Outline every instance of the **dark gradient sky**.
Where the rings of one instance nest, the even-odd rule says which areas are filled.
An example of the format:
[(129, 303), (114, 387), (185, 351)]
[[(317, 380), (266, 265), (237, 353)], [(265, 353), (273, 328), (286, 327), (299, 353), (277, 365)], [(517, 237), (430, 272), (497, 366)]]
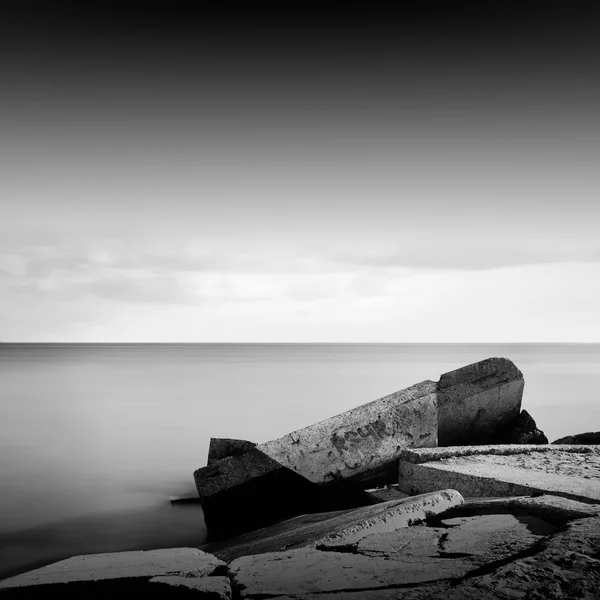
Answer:
[(69, 341), (597, 341), (600, 337), (600, 245), (598, 233), (600, 222), (600, 21), (596, 12), (554, 3), (423, 3), (392, 11), (347, 8), (344, 12), (254, 9), (227, 13), (186, 2), (140, 2), (21, 3), (0, 18), (0, 200), (2, 207), (0, 230), (0, 339)]

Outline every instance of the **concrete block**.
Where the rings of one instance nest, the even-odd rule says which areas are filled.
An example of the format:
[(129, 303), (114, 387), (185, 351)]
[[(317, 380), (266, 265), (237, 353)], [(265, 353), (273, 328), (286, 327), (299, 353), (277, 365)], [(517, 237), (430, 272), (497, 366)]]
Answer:
[[(491, 358), (442, 375), (439, 382), (425, 381), (248, 450), (245, 441), (215, 440), (211, 442), (210, 465), (196, 471), (194, 477), (203, 506), (209, 533), (218, 535), (251, 529), (296, 514), (350, 507), (372, 502), (375, 498), (357, 497), (366, 488), (395, 483), (397, 476), (397, 462), (404, 449), (430, 447), (458, 440), (473, 444), (510, 435), (519, 415), (524, 382), (522, 374), (510, 360), (503, 358)], [(227, 454), (222, 460), (212, 460)]]
[[(404, 593), (421, 584), (431, 584), (468, 577), (489, 565), (501, 563), (513, 554), (528, 551), (546, 534), (547, 530), (537, 531), (535, 522), (524, 522), (510, 515), (487, 515), (464, 519), (443, 527), (412, 527), (367, 535), (353, 544), (336, 550), (317, 547), (242, 557), (232, 562), (230, 568), (233, 584), (241, 598), (257, 599), (281, 596), (293, 598), (312, 598), (311, 594), (338, 593), (342, 599), (346, 593), (356, 592), (359, 599), (368, 591), (384, 591), (394, 588), (397, 598), (404, 597)], [(425, 599), (430, 588), (425, 587), (421, 598)]]
[(264, 454), (310, 481), (317, 484), (335, 483), (341, 480), (351, 480), (359, 482), (365, 487), (388, 482), (390, 469), (395, 470), (395, 463), (402, 449), (408, 447), (437, 446), (437, 434), (436, 383), (425, 381), (302, 429), (293, 432), (281, 438), (256, 446)]
[(243, 455), (253, 449), (258, 444), (245, 440), (222, 438), (211, 438), (210, 440), (208, 454), (207, 465), (210, 465), (224, 458)]
[(583, 502), (600, 503), (600, 450), (599, 446), (500, 445), (494, 446), (444, 448), (422, 450), (412, 449), (404, 452), (399, 463), (399, 490), (409, 494), (430, 492), (438, 489), (453, 488), (467, 498), (476, 497), (520, 496), (536, 493), (552, 494)]
[(437, 385), (438, 427), (438, 446), (450, 446), (466, 444), (491, 444), (503, 442), (519, 416), (524, 386), (524, 380), (521, 371), (507, 358), (490, 358), (442, 375)]
[(212, 537), (221, 537), (232, 533), (260, 527), (279, 519), (283, 519), (293, 515), (318, 509), (320, 499), (320, 492), (316, 486), (263, 453), (257, 447), (242, 455), (228, 457), (195, 471), (194, 477), (202, 505), (207, 529)]
[(93, 582), (107, 580), (152, 577), (162, 575), (183, 575), (191, 577), (203, 577), (209, 575), (219, 567), (224, 567), (225, 563), (214, 556), (194, 548), (174, 548), (167, 549), (96, 554), (77, 556), (0, 581), (0, 589), (4, 589), (53, 584), (81, 582)]

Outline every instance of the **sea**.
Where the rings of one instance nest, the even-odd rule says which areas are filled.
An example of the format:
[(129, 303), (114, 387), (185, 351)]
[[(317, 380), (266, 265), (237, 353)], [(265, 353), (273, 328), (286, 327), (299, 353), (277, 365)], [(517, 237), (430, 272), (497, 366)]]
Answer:
[(171, 498), (197, 497), (192, 472), (205, 465), (210, 437), (229, 437), (265, 442), (426, 379), (436, 380), (446, 372), (489, 357), (509, 357), (522, 371), (526, 382), (522, 405), (551, 440), (567, 435), (600, 429), (600, 344), (28, 344), (0, 343), (0, 579), (74, 555), (174, 547), (198, 547), (206, 541), (206, 530), (200, 505), (172, 503)]

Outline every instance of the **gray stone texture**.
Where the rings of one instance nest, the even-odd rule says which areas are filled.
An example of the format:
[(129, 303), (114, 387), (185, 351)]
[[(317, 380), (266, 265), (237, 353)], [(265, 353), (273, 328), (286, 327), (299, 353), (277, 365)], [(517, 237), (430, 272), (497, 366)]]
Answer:
[[(216, 438), (212, 440), (208, 466), (195, 471), (194, 477), (204, 510), (206, 524), (212, 537), (221, 536), (266, 525), (277, 520), (304, 513), (351, 507), (378, 501), (375, 496), (363, 494), (364, 488), (395, 483), (397, 476), (397, 462), (402, 451), (408, 448), (434, 447), (458, 440), (476, 444), (509, 436), (518, 420), (524, 383), (521, 372), (506, 358), (491, 358), (442, 375), (439, 382), (425, 381), (255, 447), (250, 442)], [(522, 425), (532, 425), (526, 418)]]
[(547, 493), (590, 503), (600, 503), (600, 449), (596, 446), (535, 446), (518, 445), (514, 446), (491, 446), (473, 447), (443, 448), (422, 451), (417, 449), (406, 451), (399, 462), (399, 488), (409, 494), (430, 492), (440, 488), (451, 488), (457, 490), (465, 497), (484, 497), (513, 496), (537, 493)]
[(598, 432), (588, 432), (564, 437), (556, 440), (551, 443), (553, 444), (561, 445), (566, 444), (600, 445), (600, 431)]
[(242, 455), (253, 449), (258, 444), (245, 440), (222, 438), (211, 438), (209, 446), (207, 462), (209, 466), (219, 460), (229, 457)]
[(351, 548), (341, 546), (338, 551), (309, 548), (239, 558), (231, 563), (230, 568), (234, 587), (242, 598), (261, 598), (279, 595), (300, 598), (307, 594), (374, 591), (397, 588), (398, 594), (403, 587), (460, 579), (488, 564), (493, 564), (534, 547), (544, 534), (536, 529), (537, 523), (527, 522), (510, 515), (488, 515), (454, 520), (443, 527), (415, 526), (399, 530), (365, 536)]
[(462, 496), (453, 490), (443, 490), (434, 493), (405, 498), (399, 497), (394, 500), (350, 510), (316, 514), (297, 517), (261, 530), (243, 534), (231, 539), (207, 543), (202, 549), (224, 560), (229, 561), (244, 555), (257, 554), (304, 547), (330, 544), (337, 545), (349, 543), (350, 537), (360, 538), (377, 530), (384, 531), (405, 527), (440, 513), (463, 502)]
[(211, 574), (219, 567), (224, 567), (225, 563), (214, 556), (194, 548), (175, 548), (158, 550), (95, 554), (74, 557), (0, 581), (0, 589), (78, 582), (94, 582), (106, 580), (138, 578), (165, 575), (182, 575), (188, 577), (203, 577)]
[(316, 509), (320, 506), (320, 492), (316, 486), (272, 459), (256, 448), (242, 455), (224, 458), (196, 471), (194, 477), (201, 501), (207, 528), (212, 536), (222, 536), (263, 526), (273, 521)]
[(437, 434), (436, 383), (425, 381), (341, 414), (291, 433), (281, 438), (259, 445), (258, 449), (282, 465), (292, 470), (313, 483), (324, 484), (351, 479), (360, 482), (365, 487), (389, 482), (389, 470), (395, 468), (394, 464), (401, 450), (407, 447), (437, 446)]
[(526, 410), (522, 410), (514, 426), (507, 442), (511, 444), (548, 444), (548, 439), (544, 433), (538, 429), (536, 422)]
[(356, 543), (365, 537), (378, 533), (386, 533), (410, 526), (436, 514), (442, 513), (451, 508), (463, 504), (464, 500), (461, 494), (452, 489), (448, 489), (432, 493), (415, 496), (396, 502), (394, 506), (389, 506), (389, 503), (378, 505), (379, 511), (373, 510), (371, 515), (344, 527), (338, 528), (336, 532), (321, 539), (316, 542), (318, 548), (325, 550), (329, 547), (345, 546)]
[(484, 499), (467, 502), (428, 520), (429, 525), (412, 526), (406, 529), (366, 536), (354, 545), (340, 546), (336, 552), (329, 550), (318, 555), (313, 548), (241, 558), (230, 565), (234, 585), (242, 598), (268, 598), (280, 600), (381, 600), (505, 600), (516, 598), (527, 600), (598, 599), (600, 586), (600, 505), (591, 505), (547, 495), (535, 497)]
[(449, 446), (467, 444), (491, 444), (503, 442), (519, 416), (524, 386), (524, 380), (521, 371), (507, 358), (490, 358), (442, 375), (437, 385), (438, 427), (438, 446)]

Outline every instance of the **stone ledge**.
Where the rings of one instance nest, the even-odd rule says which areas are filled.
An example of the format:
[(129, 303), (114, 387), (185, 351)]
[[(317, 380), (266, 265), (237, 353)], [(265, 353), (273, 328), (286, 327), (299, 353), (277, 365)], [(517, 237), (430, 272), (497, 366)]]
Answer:
[(458, 446), (431, 448), (413, 448), (403, 450), (400, 456), (400, 460), (417, 464), (452, 458), (477, 455), (495, 455), (504, 456), (520, 454), (530, 454), (538, 452), (557, 453), (565, 452), (585, 454), (596, 454), (600, 456), (600, 446), (590, 445), (555, 445), (546, 444), (532, 445), (510, 444), (499, 444), (497, 445), (463, 446)]

